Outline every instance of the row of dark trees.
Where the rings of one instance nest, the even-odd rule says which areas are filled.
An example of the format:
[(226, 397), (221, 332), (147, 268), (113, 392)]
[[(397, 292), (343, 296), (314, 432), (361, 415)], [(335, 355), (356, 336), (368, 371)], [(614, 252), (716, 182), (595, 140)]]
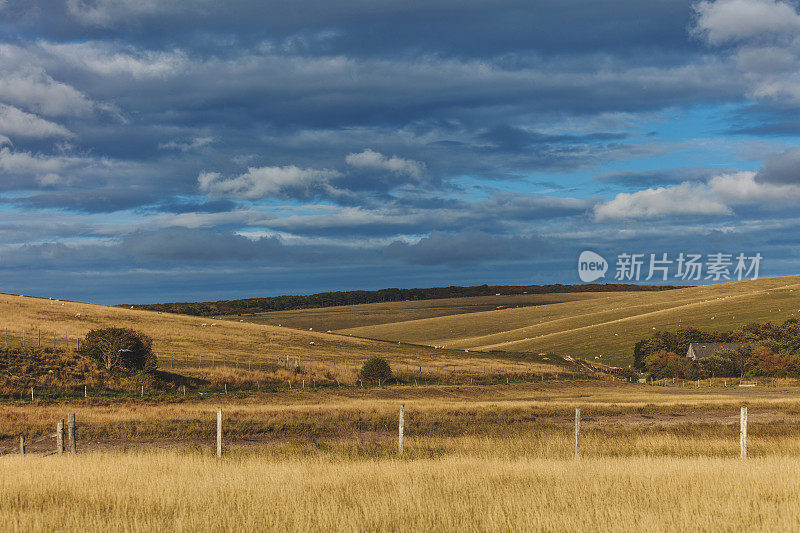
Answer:
[(132, 306), (139, 309), (203, 316), (247, 314), (264, 312), (373, 303), (424, 300), (476, 296), (488, 296), (496, 294), (536, 294), (578, 292), (621, 291), (654, 291), (667, 290), (677, 288), (672, 286), (650, 286), (627, 284), (536, 285), (520, 286), (493, 286), (485, 285), (464, 287), (460, 286), (406, 289), (392, 288), (370, 291), (362, 290), (327, 292), (309, 295), (287, 295), (271, 297), (191, 303), (167, 303)]
[[(752, 323), (728, 332), (708, 331), (690, 327), (681, 328), (674, 332), (660, 331), (636, 344), (634, 350), (634, 368), (649, 373), (654, 379), (669, 378), (692, 379), (717, 377), (771, 376), (775, 377), (800, 376), (800, 322), (793, 317), (782, 324), (762, 323)], [(711, 357), (695, 361), (686, 356), (690, 343), (749, 343), (753, 345), (731, 350), (721, 350)]]

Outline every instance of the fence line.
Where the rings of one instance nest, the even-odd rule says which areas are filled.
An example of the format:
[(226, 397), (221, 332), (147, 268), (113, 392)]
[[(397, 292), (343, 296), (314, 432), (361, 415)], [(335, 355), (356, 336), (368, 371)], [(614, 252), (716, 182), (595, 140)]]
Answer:
[[(18, 453), (22, 456), (31, 455), (30, 445), (55, 438), (55, 450), (49, 453), (39, 453), (38, 456), (63, 455), (65, 451), (72, 455), (77, 454), (77, 441), (75, 427), (75, 414), (70, 412), (67, 417), (67, 434), (66, 447), (64, 440), (64, 430), (65, 422), (63, 418), (56, 421), (56, 429), (55, 433), (43, 435), (28, 442), (24, 436), (19, 436), (19, 443), (18, 448), (13, 447), (0, 448), (0, 455)], [(740, 410), (739, 428), (740, 450), (740, 459), (748, 458), (747, 436), (748, 408), (744, 405)], [(223, 414), (222, 407), (216, 407), (216, 456), (220, 458), (223, 456)], [(580, 458), (581, 408), (576, 406), (574, 421), (574, 439), (572, 445), (572, 449), (575, 459)], [(401, 456), (405, 450), (405, 424), (406, 416), (405, 405), (401, 404), (399, 409), (398, 426), (398, 452)]]

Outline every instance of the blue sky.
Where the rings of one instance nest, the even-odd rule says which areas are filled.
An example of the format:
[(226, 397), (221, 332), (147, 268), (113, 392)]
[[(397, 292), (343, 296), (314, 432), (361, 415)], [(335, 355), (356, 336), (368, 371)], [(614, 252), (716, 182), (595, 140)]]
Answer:
[(365, 288), (477, 284), (578, 283), (576, 260), (582, 250), (594, 250), (612, 262), (619, 253), (761, 253), (761, 275), (796, 274), (800, 265), (797, 207), (800, 197), (800, 8), (795, 2), (770, 0), (654, 1), (336, 1), (250, 2), (123, 0), (0, 0), (0, 291), (105, 303), (203, 300)]

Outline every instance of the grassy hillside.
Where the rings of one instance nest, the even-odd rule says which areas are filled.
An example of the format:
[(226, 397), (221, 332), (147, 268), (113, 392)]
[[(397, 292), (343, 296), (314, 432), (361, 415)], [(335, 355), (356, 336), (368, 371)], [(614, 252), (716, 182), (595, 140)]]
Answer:
[(232, 318), (236, 320), (242, 319), (248, 322), (284, 326), (306, 330), (310, 328), (320, 331), (336, 330), (461, 314), (472, 313), (507, 308), (517, 308), (607, 297), (609, 292), (584, 292), (579, 293), (527, 294), (515, 295), (511, 294), (413, 301), (364, 304), (297, 310), (271, 312)]
[(352, 380), (355, 376), (354, 370), (363, 360), (375, 355), (385, 357), (397, 368), (406, 365), (421, 365), (429, 371), (441, 373), (454, 371), (461, 372), (481, 370), (494, 372), (557, 371), (563, 368), (558, 359), (534, 360), (503, 354), (468, 353), (463, 350), (439, 350), (428, 347), (356, 338), (335, 334), (227, 320), (210, 320), (205, 318), (4, 294), (0, 294), (0, 346), (19, 347), (24, 343), (29, 347), (38, 345), (41, 340), (42, 347), (74, 348), (78, 338), (82, 338), (91, 329), (103, 327), (127, 327), (139, 330), (152, 336), (162, 369), (173, 357), (181, 362), (208, 363), (214, 357), (218, 363), (223, 357), (228, 361), (273, 363), (286, 357), (299, 358), (303, 365), (326, 363), (325, 373), (330, 375), (334, 363), (348, 361), (349, 375), (338, 375), (340, 380)]
[(650, 334), (655, 329), (673, 330), (683, 325), (722, 330), (755, 321), (779, 322), (800, 314), (800, 275), (720, 284), (653, 293), (616, 293), (597, 298), (515, 309), (506, 309), (346, 329), (342, 332), (364, 337), (403, 341), (461, 349), (552, 352), (590, 359), (598, 358), (608, 364), (627, 365), (632, 361), (632, 348), (636, 341)]

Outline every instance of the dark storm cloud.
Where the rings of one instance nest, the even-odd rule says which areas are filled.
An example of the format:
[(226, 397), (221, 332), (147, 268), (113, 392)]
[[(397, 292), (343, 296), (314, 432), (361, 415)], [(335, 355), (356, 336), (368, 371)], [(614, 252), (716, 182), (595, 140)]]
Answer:
[(311, 263), (319, 261), (335, 261), (345, 259), (354, 259), (361, 256), (362, 252), (358, 250), (352, 251), (341, 246), (325, 245), (287, 245), (278, 236), (268, 236), (252, 239), (227, 231), (181, 228), (167, 228), (156, 231), (133, 233), (122, 238), (118, 248), (143, 263), (167, 261), (187, 264), (202, 263), (216, 263), (261, 262), (274, 265)]
[(533, 2), (506, 0), (491, 2), (440, 0), (421, 3), (394, 1), (376, 3), (365, 0), (347, 0), (333, 3), (316, 0), (285, 2), (246, 1), (222, 3), (202, 0), (170, 3), (143, 1), (109, 0), (35, 1), (9, 0), (5, 15), (18, 34), (26, 35), (44, 29), (58, 39), (121, 37), (128, 41), (164, 46), (177, 40), (192, 42), (196, 47), (210, 46), (226, 37), (238, 43), (256, 42), (268, 35), (285, 48), (310, 52), (331, 51), (353, 54), (381, 54), (432, 49), (459, 55), (485, 56), (535, 49), (555, 53), (604, 49), (625, 53), (640, 49), (660, 49), (684, 54), (697, 46), (686, 38), (686, 28), (690, 25), (692, 14), (689, 1), (658, 0), (645, 3), (628, 0), (565, 3), (552, 0)]
[(87, 213), (110, 213), (149, 204), (156, 200), (157, 196), (154, 192), (142, 191), (127, 189), (118, 189), (96, 188), (96, 189), (46, 193), (15, 199), (16, 204), (38, 209), (64, 209)]
[(400, 234), (419, 234), (434, 231), (456, 231), (463, 229), (504, 232), (533, 224), (570, 217), (583, 217), (591, 208), (594, 201), (552, 197), (539, 197), (526, 195), (499, 193), (488, 199), (472, 201), (443, 199), (435, 205), (424, 201), (419, 204), (409, 199), (373, 210), (346, 208), (331, 213), (277, 218), (265, 222), (271, 229), (306, 236), (348, 236), (385, 237)]
[(486, 262), (531, 259), (538, 256), (552, 246), (539, 236), (516, 236), (498, 235), (477, 231), (454, 233), (435, 232), (413, 244), (398, 241), (389, 245), (383, 252), (385, 257), (413, 264), (430, 265), (448, 265), (471, 264)]
[(771, 157), (766, 160), (763, 167), (758, 172), (756, 178), (758, 181), (777, 184), (800, 184), (800, 148), (793, 148)]
[(538, 146), (544, 149), (553, 145), (573, 144), (584, 144), (594, 141), (607, 141), (624, 139), (628, 136), (624, 133), (600, 132), (583, 135), (555, 135), (526, 130), (509, 125), (498, 125), (479, 135), (479, 139), (489, 142), (492, 146), (498, 150), (509, 152), (519, 152), (526, 151)]
[(172, 198), (167, 201), (151, 206), (151, 210), (161, 212), (178, 214), (189, 213), (219, 213), (231, 211), (237, 207), (237, 203), (232, 201), (223, 199), (206, 201), (194, 201)]

